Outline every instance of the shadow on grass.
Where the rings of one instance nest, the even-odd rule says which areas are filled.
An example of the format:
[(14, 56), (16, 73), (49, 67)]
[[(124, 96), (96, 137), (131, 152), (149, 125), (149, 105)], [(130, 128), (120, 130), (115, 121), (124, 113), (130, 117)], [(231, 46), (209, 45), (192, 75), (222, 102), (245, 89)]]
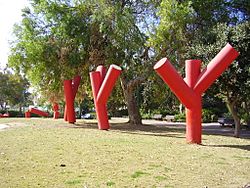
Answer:
[[(115, 131), (117, 131), (125, 133), (140, 134), (144, 135), (161, 136), (170, 136), (173, 132), (175, 137), (176, 135), (177, 134), (183, 134), (179, 136), (181, 137), (179, 138), (184, 138), (185, 132), (185, 123), (165, 124), (152, 124), (136, 125), (132, 125), (128, 123), (111, 123), (110, 130)], [(223, 128), (215, 124), (210, 124), (212, 125), (206, 125), (202, 127), (202, 134), (205, 135), (217, 135), (221, 136), (234, 137), (234, 129), (229, 127), (223, 127)], [(98, 128), (96, 123), (77, 123), (79, 124), (75, 124), (74, 128), (83, 128), (96, 129)], [(241, 130), (240, 138), (243, 139), (250, 139), (250, 131), (248, 130)]]
[(248, 151), (250, 151), (250, 145), (202, 145), (208, 147), (223, 148), (231, 148), (240, 149)]
[[(185, 139), (185, 124), (181, 123), (180, 124), (168, 125), (156, 124), (136, 125), (132, 125), (128, 123), (111, 123), (111, 129), (109, 130), (113, 131), (128, 134), (145, 135), (150, 136), (167, 137), (171, 137), (176, 138)], [(231, 128), (222, 128), (217, 125), (205, 125), (207, 126), (203, 126), (203, 135), (213, 135), (220, 136), (233, 137), (233, 129)], [(219, 147), (240, 149), (248, 151), (250, 151), (250, 145), (204, 145), (202, 146), (211, 147)], [(78, 123), (72, 128), (98, 129), (97, 124), (95, 123)], [(242, 130), (242, 135), (245, 135), (240, 139), (249, 139), (250, 137), (250, 132), (246, 130)], [(205, 140), (204, 137), (203, 140)]]
[[(176, 125), (175, 127), (165, 126), (151, 124), (143, 125), (132, 125), (128, 123), (112, 123), (110, 126), (110, 130), (116, 132), (131, 134), (143, 135), (154, 136), (171, 137), (180, 138), (185, 138), (185, 127)], [(80, 124), (82, 123), (78, 123), (72, 128), (80, 128), (97, 129), (97, 124), (92, 123), (88, 123)]]
[[(234, 128), (230, 127), (223, 127), (216, 125), (210, 124), (212, 125), (209, 125), (203, 126), (203, 131), (202, 129), (203, 135), (217, 135), (221, 136), (234, 137)], [(240, 138), (243, 139), (250, 139), (250, 130), (244, 129), (243, 128), (240, 132)]]

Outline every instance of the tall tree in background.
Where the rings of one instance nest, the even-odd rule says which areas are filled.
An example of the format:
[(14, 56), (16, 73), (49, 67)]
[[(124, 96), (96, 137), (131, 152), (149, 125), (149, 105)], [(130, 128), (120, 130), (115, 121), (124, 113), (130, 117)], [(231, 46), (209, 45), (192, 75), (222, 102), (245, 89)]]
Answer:
[(26, 106), (28, 105), (30, 101), (29, 100), (30, 93), (28, 92), (29, 86), (29, 84), (27, 80), (23, 78), (19, 75), (11, 74), (11, 73), (7, 71), (8, 72), (0, 72), (0, 83), (1, 81), (0, 90), (0, 104), (1, 110), (7, 110), (7, 106), (11, 105), (14, 106), (19, 106), (20, 112), (22, 112), (22, 107)]
[[(149, 36), (146, 44), (150, 47), (151, 53), (155, 62), (164, 57), (167, 57), (173, 64), (174, 62), (176, 68), (181, 72), (184, 64), (184, 56), (187, 51), (186, 45), (188, 44), (189, 36), (187, 30), (187, 26), (192, 23), (192, 16), (193, 10), (191, 1), (165, 0), (160, 1), (154, 1), (154, 7), (155, 7), (153, 16), (151, 16), (152, 21), (150, 22), (149, 31), (148, 30)], [(144, 99), (142, 105), (143, 109), (150, 113), (155, 111), (162, 114), (169, 114), (176, 113), (178, 110), (179, 102), (171, 91), (163, 82), (163, 81), (157, 77), (159, 76), (153, 75), (144, 87), (143, 92)], [(161, 89), (163, 85), (165, 88)]]
[(195, 22), (193, 24), (190, 28), (194, 29), (193, 34), (195, 36), (191, 36), (188, 51), (188, 58), (198, 58), (203, 60), (203, 62), (208, 63), (228, 41), (230, 43), (240, 52), (240, 56), (237, 58), (236, 62), (231, 65), (229, 70), (224, 73), (217, 81), (209, 91), (212, 98), (214, 94), (221, 97), (226, 102), (229, 111), (232, 115), (235, 121), (236, 127), (234, 135), (238, 138), (240, 130), (240, 120), (242, 116), (240, 113), (242, 108), (242, 103), (247, 103), (249, 94), (248, 92), (249, 84), (249, 56), (249, 7), (249, 1), (242, 0), (241, 3), (234, 1), (227, 1), (219, 0), (208, 2), (194, 1), (192, 5), (195, 12), (194, 17)]
[(12, 43), (11, 54), (9, 58), (9, 66), (13, 67), (17, 72), (21, 72), (27, 75), (33, 85), (37, 87), (40, 92), (48, 98), (51, 102), (62, 99), (62, 80), (71, 78), (77, 74), (84, 72), (85, 64), (88, 57), (87, 51), (88, 45), (88, 34), (89, 32), (86, 27), (88, 16), (88, 11), (83, 11), (83, 15), (80, 11), (75, 11), (75, 9), (71, 8), (70, 1), (65, 1), (64, 3), (58, 4), (52, 1), (41, 0), (41, 1), (33, 0), (35, 1), (31, 1), (32, 9), (26, 8), (23, 11), (23, 19), (21, 24), (16, 26), (14, 32), (16, 39)]
[(248, 114), (248, 112), (244, 110), (241, 110), (244, 103), (245, 104), (249, 101), (250, 91), (250, 66), (249, 57), (250, 30), (250, 26), (249, 22), (245, 22), (234, 26), (228, 26), (225, 24), (220, 24), (210, 31), (210, 36), (214, 36), (212, 41), (208, 44), (200, 43), (198, 40), (190, 49), (190, 54), (196, 54), (196, 58), (202, 59), (207, 64), (218, 52), (224, 45), (228, 42), (234, 46), (240, 53), (240, 55), (237, 59), (223, 75), (217, 80), (213, 86), (210, 91), (220, 97), (227, 105), (229, 111), (234, 119), (236, 127), (234, 135), (239, 138), (240, 128), (240, 120), (243, 114)]
[[(120, 65), (124, 68), (121, 77), (121, 83), (125, 101), (128, 110), (129, 120), (131, 124), (141, 124), (141, 117), (139, 111), (138, 105), (136, 99), (136, 90), (139, 85), (146, 80), (146, 73), (148, 69), (148, 59), (147, 48), (145, 45), (146, 38), (145, 34), (141, 31), (137, 24), (137, 16), (142, 13), (138, 11), (139, 6), (143, 6), (142, 2), (124, 1), (103, 1), (98, 4), (99, 8), (95, 9), (96, 13), (97, 14), (93, 14), (95, 26), (99, 27), (98, 28), (99, 34), (97, 40), (101, 41), (105, 38), (105, 44), (101, 46), (103, 46), (103, 58), (106, 64), (114, 63)], [(106, 11), (100, 11), (101, 9)]]
[(183, 56), (186, 51), (186, 45), (189, 39), (187, 35), (187, 25), (191, 23), (191, 19), (192, 11), (191, 2), (189, 1), (180, 2), (176, 0), (162, 0), (157, 8), (156, 19), (159, 23), (154, 26), (151, 31), (149, 39), (148, 38), (149, 45), (154, 51), (157, 57), (160, 58), (167, 56), (171, 60), (175, 61), (179, 64), (184, 61)]

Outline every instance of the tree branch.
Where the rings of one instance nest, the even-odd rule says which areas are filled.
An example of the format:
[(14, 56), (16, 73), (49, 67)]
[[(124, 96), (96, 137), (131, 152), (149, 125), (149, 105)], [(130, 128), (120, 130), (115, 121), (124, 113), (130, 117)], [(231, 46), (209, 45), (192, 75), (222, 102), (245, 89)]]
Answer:
[(142, 83), (145, 82), (146, 78), (147, 77), (140, 76), (142, 77), (138, 77), (128, 82), (127, 87), (128, 89), (132, 90), (137, 86)]

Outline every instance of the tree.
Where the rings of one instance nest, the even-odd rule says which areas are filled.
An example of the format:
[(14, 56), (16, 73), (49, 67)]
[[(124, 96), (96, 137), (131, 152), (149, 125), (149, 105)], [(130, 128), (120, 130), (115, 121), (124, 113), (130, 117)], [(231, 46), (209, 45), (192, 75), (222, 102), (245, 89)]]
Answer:
[[(111, 63), (115, 63), (124, 67), (124, 71), (121, 80), (123, 91), (128, 108), (131, 123), (136, 124), (141, 124), (140, 114), (135, 101), (134, 90), (145, 78), (142, 67), (146, 66), (147, 53), (143, 56), (140, 55), (148, 49), (145, 45), (146, 37), (140, 30), (137, 24), (138, 23), (137, 16), (142, 14), (143, 9), (141, 7), (145, 5), (145, 1), (114, 1), (110, 0), (80, 1), (63, 0), (61, 1), (39, 0), (31, 0), (32, 9), (27, 8), (23, 11), (24, 17), (20, 26), (16, 26), (15, 32), (16, 38), (12, 46), (12, 53), (9, 59), (9, 65), (17, 70), (26, 74), (33, 84), (40, 88), (40, 90), (52, 100), (62, 98), (62, 79), (70, 78), (75, 74), (83, 74), (88, 75), (88, 71), (100, 64), (110, 65)], [(134, 73), (137, 70), (142, 72)]]
[[(23, 11), (23, 19), (21, 24), (14, 27), (14, 32), (16, 39), (12, 41), (11, 54), (9, 57), (9, 66), (13, 68), (18, 72), (24, 73), (38, 90), (52, 102), (57, 101), (63, 98), (62, 85), (62, 81), (66, 79), (70, 79), (76, 74), (80, 74), (86, 70), (85, 63), (88, 56), (86, 52), (88, 47), (88, 36), (86, 30), (88, 15), (87, 11), (82, 14), (70, 5), (71, 1), (65, 1), (59, 4), (55, 2), (43, 0), (39, 1), (35, 0), (31, 1), (32, 9), (26, 7)], [(82, 23), (78, 21), (82, 19)]]
[[(233, 64), (228, 71), (226, 71), (218, 80), (220, 81), (213, 85), (217, 86), (212, 88), (207, 92), (210, 97), (217, 95), (224, 99), (227, 103), (228, 108), (235, 120), (236, 125), (235, 136), (239, 136), (240, 123), (239, 112), (242, 111), (240, 108), (242, 101), (240, 96), (246, 97), (247, 85), (242, 84), (242, 80), (248, 80), (249, 74), (246, 64), (248, 56), (247, 53), (248, 47), (247, 43), (249, 38), (248, 19), (249, 21), (249, 1), (244, 0), (240, 1), (236, 1), (232, 0), (228, 1), (223, 0), (209, 1), (204, 1), (196, 0), (192, 1), (193, 15), (192, 22), (189, 26), (188, 32), (190, 33), (189, 38), (188, 52), (186, 58), (199, 58), (206, 62), (210, 61), (227, 42), (230, 42), (241, 54), (236, 63)], [(242, 74), (238, 72), (242, 70)]]
[(174, 60), (179, 64), (183, 64), (183, 56), (186, 51), (186, 44), (188, 40), (187, 26), (191, 21), (192, 9), (190, 1), (179, 2), (178, 0), (162, 0), (159, 6), (158, 5), (157, 17), (155, 18), (159, 23), (153, 27), (148, 41), (151, 48), (153, 48), (155, 52), (157, 57), (159, 58), (167, 56), (170, 60)]
[(7, 100), (8, 102), (8, 94), (12, 92), (7, 91), (10, 89), (9, 84), (10, 86), (9, 82), (9, 78), (8, 75), (4, 74), (0, 72), (0, 79), (1, 83), (0, 87), (1, 91), (0, 98), (0, 103), (1, 109), (6, 110), (6, 107), (8, 103)]
[(144, 82), (146, 78), (146, 73), (148, 69), (147, 60), (147, 53), (143, 54), (147, 48), (145, 45), (146, 37), (140, 29), (137, 24), (137, 20), (136, 20), (138, 13), (136, 7), (138, 4), (132, 1), (103, 1), (98, 3), (98, 7), (99, 7), (103, 10), (108, 10), (106, 11), (102, 11), (98, 8), (95, 11), (99, 14), (93, 14), (94, 21), (93, 19), (94, 25), (99, 29), (96, 29), (95, 40), (101, 42), (102, 40), (104, 44), (96, 45), (91, 47), (95, 48), (99, 46), (103, 46), (103, 49), (96, 49), (99, 53), (102, 52), (103, 56), (103, 60), (100, 62), (104, 62), (107, 64), (113, 63), (123, 66), (123, 71), (121, 77), (121, 83), (125, 101), (128, 110), (129, 120), (131, 124), (141, 124), (141, 118), (138, 107), (136, 99), (135, 92), (140, 83)]
[[(236, 60), (230, 67), (215, 83), (213, 88), (209, 91), (215, 93), (226, 102), (229, 111), (232, 115), (234, 119), (236, 127), (234, 135), (239, 138), (240, 128), (240, 119), (242, 116), (242, 111), (241, 109), (243, 104), (246, 104), (249, 100), (250, 92), (249, 94), (250, 82), (250, 68), (249, 55), (250, 25), (248, 21), (234, 26), (231, 25), (227, 26), (226, 24), (219, 24), (210, 31), (210, 37), (211, 35), (214, 41), (210, 40), (210, 44), (203, 43), (196, 41), (190, 49), (190, 54), (192, 54), (192, 59), (196, 53), (197, 57), (201, 59), (206, 63), (212, 59), (224, 45), (228, 42), (234, 46), (240, 53), (240, 56)], [(243, 109), (243, 113), (246, 113)]]
[(1, 81), (0, 90), (1, 90), (0, 97), (0, 106), (2, 110), (7, 110), (7, 105), (13, 105), (11, 106), (19, 105), (20, 109), (20, 112), (22, 112), (22, 107), (27, 105), (30, 101), (29, 100), (30, 93), (28, 92), (29, 84), (27, 80), (23, 78), (19, 75), (14, 75), (9, 72), (3, 72), (5, 73), (0, 72), (0, 83)]
[[(154, 1), (155, 9), (155, 14), (153, 18), (151, 29), (149, 31), (149, 37), (147, 43), (151, 50), (151, 54), (155, 62), (163, 57), (167, 57), (170, 61), (175, 63), (176, 68), (183, 73), (184, 56), (187, 51), (186, 44), (188, 43), (189, 37), (188, 26), (193, 22), (192, 18), (193, 10), (191, 1), (165, 0), (160, 1)], [(148, 83), (150, 84), (145, 86), (143, 91), (144, 97), (143, 106), (144, 110), (149, 111), (157, 111), (162, 114), (171, 114), (177, 112), (179, 102), (169, 88), (162, 89), (163, 81), (153, 75)]]

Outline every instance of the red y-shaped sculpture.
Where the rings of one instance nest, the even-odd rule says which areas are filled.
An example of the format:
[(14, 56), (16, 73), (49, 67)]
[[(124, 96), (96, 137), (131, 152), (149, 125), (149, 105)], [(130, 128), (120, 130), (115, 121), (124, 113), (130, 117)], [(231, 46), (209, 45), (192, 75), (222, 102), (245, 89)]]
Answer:
[(102, 66), (98, 66), (96, 71), (92, 72), (90, 72), (90, 76), (95, 106), (99, 129), (104, 130), (106, 130), (110, 128), (110, 126), (108, 120), (108, 115), (106, 106), (108, 98), (114, 86), (116, 81), (118, 78), (120, 74), (122, 69), (119, 66), (113, 65), (110, 66), (106, 76), (106, 71), (105, 67), (101, 65)]
[(75, 123), (76, 119), (75, 115), (74, 104), (75, 97), (80, 83), (81, 77), (79, 76), (75, 76), (72, 84), (72, 80), (65, 80), (64, 83), (64, 92), (66, 105), (65, 106), (64, 116), (64, 120), (69, 122), (70, 123)]
[(201, 144), (201, 137), (202, 129), (201, 125), (202, 103), (202, 95), (206, 90), (223, 72), (237, 57), (240, 54), (228, 43), (208, 65), (202, 72), (200, 72), (201, 60), (186, 60), (186, 78), (183, 80), (176, 70), (166, 58), (161, 59), (160, 61), (155, 64), (154, 69), (175, 94), (180, 101), (185, 105), (186, 109), (186, 138), (188, 143), (194, 143)]

